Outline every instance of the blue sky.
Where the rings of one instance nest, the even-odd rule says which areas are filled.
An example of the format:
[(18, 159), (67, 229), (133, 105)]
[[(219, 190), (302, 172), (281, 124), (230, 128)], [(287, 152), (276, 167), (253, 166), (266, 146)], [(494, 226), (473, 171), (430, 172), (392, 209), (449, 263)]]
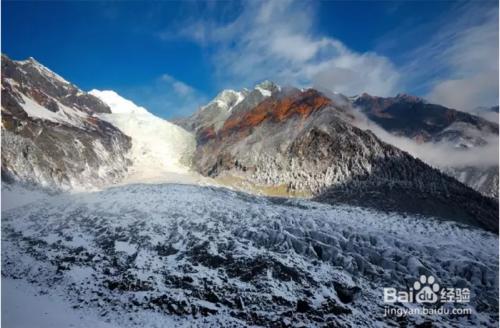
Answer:
[(48, 67), (85, 90), (110, 89), (163, 117), (170, 118), (188, 115), (215, 96), (221, 89), (249, 87), (260, 81), (267, 79), (286, 85), (317, 88), (353, 95), (363, 92), (384, 96), (407, 92), (462, 110), (469, 110), (476, 106), (498, 104), (498, 3), (485, 1), (460, 2), (446, 1), (368, 1), (330, 1), (316, 2), (280, 0), (261, 2), (216, 1), (112, 2), (2, 2), (2, 52), (17, 60), (32, 56)]

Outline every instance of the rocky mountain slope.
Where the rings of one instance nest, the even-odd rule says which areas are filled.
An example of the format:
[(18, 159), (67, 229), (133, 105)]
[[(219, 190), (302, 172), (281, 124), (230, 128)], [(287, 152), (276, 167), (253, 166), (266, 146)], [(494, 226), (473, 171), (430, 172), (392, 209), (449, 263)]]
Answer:
[(353, 103), (368, 119), (395, 136), (408, 138), (420, 145), (433, 145), (437, 149), (441, 149), (443, 159), (435, 154), (426, 157), (445, 172), (484, 194), (494, 198), (498, 198), (498, 160), (491, 160), (485, 163), (481, 158), (477, 158), (475, 163), (470, 163), (470, 159), (466, 162), (459, 160), (452, 162), (446, 161), (446, 154), (455, 153), (453, 157), (457, 157), (458, 152), (463, 152), (463, 158), (478, 156), (476, 152), (481, 152), (481, 154), (491, 153), (491, 158), (498, 158), (498, 121), (494, 123), (477, 116), (447, 108), (443, 106), (428, 103), (420, 98), (407, 95), (385, 98), (365, 94), (355, 98)]
[[(392, 133), (414, 139), (421, 142), (427, 142), (452, 141), (456, 146), (467, 147), (484, 144), (486, 136), (493, 134), (498, 135), (498, 124), (487, 121), (479, 117), (462, 112), (439, 105), (427, 103), (422, 99), (417, 97), (404, 94), (387, 98), (371, 96), (367, 94), (364, 94), (354, 100), (353, 104), (358, 107), (373, 121)], [(474, 135), (469, 131), (465, 131), (466, 126), (479, 132), (478, 134)], [(462, 125), (463, 131), (458, 130), (460, 124)], [(456, 129), (449, 129), (454, 126)], [(466, 134), (459, 134), (463, 132)]]
[(131, 145), (130, 139), (113, 125), (99, 118), (99, 114), (110, 113), (110, 108), (96, 97), (82, 91), (45, 67), (32, 58), (24, 61), (13, 61), (2, 54), (1, 80), (2, 90), (2, 180), (6, 181), (14, 180), (50, 188), (65, 189), (82, 189), (118, 181), (126, 175), (129, 162), (125, 156)]
[[(474, 224), (496, 231), (498, 227), (496, 202), (483, 197), (469, 188), (398, 149), (381, 141), (371, 131), (364, 131), (353, 125), (354, 118), (348, 104), (336, 102), (313, 89), (305, 90), (290, 89), (276, 93), (261, 102), (255, 107), (231, 113), (220, 128), (214, 134), (198, 136), (199, 143), (194, 158), (194, 164), (201, 174), (232, 183), (259, 189), (266, 193), (286, 195), (290, 194), (316, 196), (318, 200), (334, 203), (339, 202), (388, 210), (435, 216)], [(413, 199), (419, 199), (418, 206), (414, 205)]]
[(80, 190), (90, 188), (99, 188), (111, 185), (144, 182), (173, 182), (206, 184), (212, 182), (190, 169), (196, 141), (193, 134), (173, 124), (154, 115), (112, 91), (93, 90), (87, 94), (31, 58), (25, 61), (12, 61), (6, 56), (2, 56), (2, 177), (4, 181), (18, 181), (57, 190)]
[(255, 86), (254, 90), (243, 89), (242, 91), (224, 90), (219, 94), (209, 103), (201, 108), (191, 116), (185, 119), (179, 119), (174, 122), (188, 130), (194, 132), (197, 138), (197, 143), (203, 143), (214, 135), (223, 125), (226, 119), (233, 113), (244, 112), (256, 106), (265, 99), (269, 97), (273, 94), (280, 91), (280, 87), (270, 81), (265, 81)]
[(493, 165), (487, 166), (482, 166), (462, 165), (457, 167), (449, 166), (441, 169), (443, 172), (453, 177), (478, 191), (482, 194), (492, 198), (498, 200), (499, 182), (498, 166)]
[[(40, 327), (353, 327), (419, 326), (424, 327), (498, 327), (498, 235), (452, 223), (417, 217), (383, 213), (349, 206), (329, 205), (303, 200), (257, 197), (220, 188), (165, 184), (161, 185), (132, 185), (113, 188), (95, 193), (65, 194), (2, 212), (2, 293), (9, 300), (2, 303), (2, 327), (29, 327), (30, 318)], [(421, 305), (413, 303), (384, 304), (382, 287), (406, 290), (423, 274), (434, 276), (442, 288), (470, 288), (470, 302), (430, 305), (444, 309), (471, 308), (471, 314), (458, 315), (448, 314), (396, 316), (384, 316), (385, 307), (408, 310)], [(10, 316), (16, 305), (33, 308), (28, 315)], [(57, 318), (61, 324), (46, 324), (51, 317)]]

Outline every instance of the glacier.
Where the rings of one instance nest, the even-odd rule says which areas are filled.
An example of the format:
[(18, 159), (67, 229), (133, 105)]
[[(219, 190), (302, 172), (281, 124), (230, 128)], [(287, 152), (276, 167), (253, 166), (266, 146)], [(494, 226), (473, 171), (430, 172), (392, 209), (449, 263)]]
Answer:
[(209, 184), (210, 180), (193, 171), (190, 167), (196, 144), (194, 135), (180, 127), (156, 116), (143, 107), (137, 105), (113, 91), (108, 90), (102, 91), (93, 89), (88, 93), (97, 97), (110, 107), (112, 113), (100, 113), (99, 117), (115, 126), (131, 138), (132, 146), (127, 155), (132, 164), (128, 169), (128, 175), (118, 184), (141, 183), (158, 183), (165, 182)]
[[(405, 324), (412, 326), (430, 323), (439, 327), (466, 326), (496, 327), (498, 323), (498, 236), (480, 229), (435, 219), (379, 212), (351, 206), (322, 204), (307, 200), (261, 197), (221, 188), (174, 184), (133, 184), (94, 192), (53, 195), (44, 199), (37, 198), (2, 211), (2, 269), (3, 297), (16, 296), (3, 313), (3, 325), (12, 326), (32, 318), (10, 315), (17, 304), (46, 304), (44, 313), (32, 312), (41, 326), (52, 321), (56, 312), (67, 309), (58, 319), (78, 327), (147, 327), (288, 326), (300, 327), (349, 326), (377, 327)], [(465, 316), (414, 316), (403, 318), (384, 317), (383, 287), (406, 288), (422, 274), (433, 274), (441, 286), (470, 288), (472, 314)], [(5, 189), (2, 197), (19, 191)], [(413, 305), (395, 304), (403, 308)]]

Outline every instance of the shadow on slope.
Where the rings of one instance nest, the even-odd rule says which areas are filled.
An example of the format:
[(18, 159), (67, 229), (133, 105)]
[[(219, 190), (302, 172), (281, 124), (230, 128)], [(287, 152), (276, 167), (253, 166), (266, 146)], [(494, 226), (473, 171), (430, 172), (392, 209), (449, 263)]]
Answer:
[[(372, 172), (355, 175), (346, 183), (330, 187), (314, 199), (318, 201), (333, 204), (339, 203), (375, 209), (388, 212), (390, 211), (405, 214), (414, 214), (435, 217), (439, 219), (454, 221), (482, 228), (498, 234), (499, 222), (498, 201), (484, 196), (467, 186), (429, 166), (423, 162), (410, 156), (393, 158), (379, 158), (373, 161)], [(410, 163), (413, 170), (406, 170)]]

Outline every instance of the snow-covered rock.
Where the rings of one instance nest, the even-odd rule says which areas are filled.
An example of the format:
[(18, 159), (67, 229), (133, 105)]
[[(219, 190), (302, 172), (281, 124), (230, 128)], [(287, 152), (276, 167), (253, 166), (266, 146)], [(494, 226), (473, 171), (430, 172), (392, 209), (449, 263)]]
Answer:
[(2, 57), (2, 181), (17, 181), (49, 188), (67, 190), (92, 188), (116, 182), (122, 179), (126, 174), (129, 163), (125, 156), (130, 146), (130, 139), (112, 125), (97, 116), (101, 113), (110, 113), (110, 108), (97, 98), (82, 91), (45, 67), (32, 58), (25, 61), (13, 61), (3, 54)]

